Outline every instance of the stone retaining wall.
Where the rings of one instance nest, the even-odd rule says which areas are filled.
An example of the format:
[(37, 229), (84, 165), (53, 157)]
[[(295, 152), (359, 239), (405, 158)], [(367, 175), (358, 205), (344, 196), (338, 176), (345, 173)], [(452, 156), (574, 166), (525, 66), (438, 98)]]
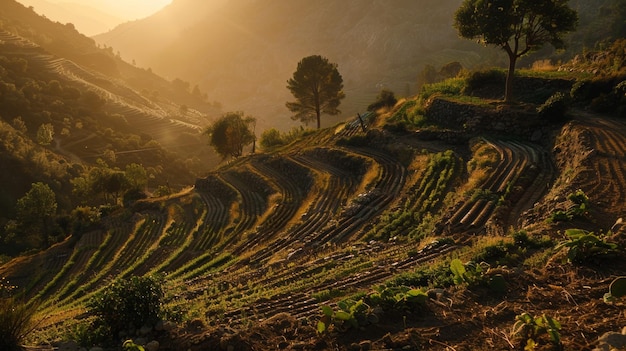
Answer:
[(511, 106), (507, 105), (491, 106), (481, 106), (461, 103), (448, 100), (441, 97), (433, 97), (426, 103), (425, 112), (426, 118), (436, 124), (455, 132), (453, 135), (462, 132), (468, 134), (490, 133), (515, 136), (534, 142), (540, 142), (549, 135), (550, 127), (548, 122), (539, 118), (533, 105), (521, 105)]

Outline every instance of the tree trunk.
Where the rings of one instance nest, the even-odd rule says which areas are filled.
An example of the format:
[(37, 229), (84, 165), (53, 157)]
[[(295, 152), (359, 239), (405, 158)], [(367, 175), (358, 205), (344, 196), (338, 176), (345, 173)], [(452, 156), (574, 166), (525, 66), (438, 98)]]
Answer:
[(317, 122), (317, 129), (319, 130), (321, 127), (321, 120), (320, 118), (321, 114), (319, 110), (319, 108), (316, 112)]
[(517, 56), (513, 54), (509, 54), (509, 66), (507, 75), (506, 79), (505, 90), (505, 95), (504, 100), (507, 104), (513, 101), (513, 82)]

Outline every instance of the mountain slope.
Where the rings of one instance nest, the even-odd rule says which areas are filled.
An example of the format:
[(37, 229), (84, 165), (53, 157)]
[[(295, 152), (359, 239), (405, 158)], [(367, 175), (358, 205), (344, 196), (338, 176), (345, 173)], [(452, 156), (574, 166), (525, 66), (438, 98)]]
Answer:
[[(3, 173), (0, 194), (1, 226), (13, 215), (15, 201), (28, 191), (31, 183), (41, 181), (50, 184), (58, 195), (62, 211), (71, 211), (72, 186), (69, 181), (96, 165), (99, 158), (105, 160), (112, 169), (124, 169), (129, 163), (140, 163), (151, 172), (154, 187), (168, 183), (177, 188), (190, 185), (197, 175), (215, 166), (219, 161), (200, 133), (212, 117), (220, 114), (219, 110), (187, 90), (148, 71), (137, 68), (119, 59), (107, 49), (98, 48), (92, 40), (78, 33), (73, 27), (52, 22), (12, 0), (0, 2), (0, 80), (2, 88), (0, 117), (2, 121), (3, 142), (0, 148), (3, 164), (12, 164), (11, 172)], [(52, 140), (38, 141), (38, 130), (46, 124), (54, 131)]]
[[(474, 52), (482, 48), (459, 40), (451, 25), (453, 11), (461, 2), (457, 0), (433, 1), (398, 1), (391, 3), (378, 0), (337, 2), (328, 0), (314, 3), (279, 0), (268, 6), (263, 1), (205, 2), (186, 0), (178, 0), (159, 13), (147, 19), (122, 25), (110, 32), (94, 37), (99, 42), (111, 46), (120, 51), (122, 55), (167, 76), (198, 82), (211, 98), (223, 102), (227, 109), (243, 110), (264, 120), (263, 126), (284, 126), (289, 120), (289, 113), (283, 104), (291, 98), (285, 86), (301, 58), (314, 54), (324, 55), (337, 64), (344, 79), (347, 96), (341, 108), (346, 116), (363, 110), (383, 87), (390, 88), (400, 95), (415, 91), (416, 76), (425, 63), (443, 64), (457, 59), (467, 66), (477, 63), (480, 57)], [(337, 119), (327, 118), (326, 126), (332, 124)]]

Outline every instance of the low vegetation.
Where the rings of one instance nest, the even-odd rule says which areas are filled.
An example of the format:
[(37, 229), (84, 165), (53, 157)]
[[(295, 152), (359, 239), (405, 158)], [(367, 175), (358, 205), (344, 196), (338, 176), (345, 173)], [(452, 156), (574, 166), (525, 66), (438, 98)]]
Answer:
[[(501, 70), (467, 71), (458, 62), (424, 71), (420, 94), (399, 99), (390, 91), (383, 89), (362, 121), (356, 118), (328, 129), (265, 130), (260, 139), (261, 150), (247, 156), (242, 149), (255, 142), (255, 120), (239, 112), (227, 113), (207, 130), (224, 138), (213, 143), (228, 160), (182, 190), (161, 178), (178, 167), (173, 156), (148, 136), (118, 135), (116, 130), (83, 129), (103, 117), (125, 125), (124, 117), (110, 115), (101, 97), (49, 78), (43, 69), (32, 69), (34, 62), (0, 56), (2, 85), (11, 116), (2, 115), (0, 147), (23, 168), (35, 163), (44, 176), (13, 197), (0, 198), (13, 212), (2, 217), (2, 254), (0, 273), (12, 282), (0, 281), (0, 349), (17, 350), (22, 344), (58, 346), (71, 339), (86, 349), (94, 346), (140, 350), (245, 350), (500, 349), (591, 349), (598, 337), (622, 327), (626, 319), (622, 309), (626, 290), (623, 212), (626, 187), (624, 160), (626, 125), (619, 117), (624, 107), (623, 66), (617, 55), (623, 43), (619, 40), (609, 48), (615, 64), (609, 75), (589, 80), (585, 72), (517, 74), (517, 102), (503, 104), (505, 74)], [(93, 161), (83, 162), (59, 151), (84, 138), (95, 138), (113, 147), (102, 149)], [(151, 148), (157, 163), (119, 161), (132, 148)], [(126, 147), (113, 146), (118, 138), (130, 144)], [(611, 101), (600, 115), (597, 107)], [(18, 78), (30, 71), (32, 80)], [(193, 114), (187, 107), (177, 113)]]

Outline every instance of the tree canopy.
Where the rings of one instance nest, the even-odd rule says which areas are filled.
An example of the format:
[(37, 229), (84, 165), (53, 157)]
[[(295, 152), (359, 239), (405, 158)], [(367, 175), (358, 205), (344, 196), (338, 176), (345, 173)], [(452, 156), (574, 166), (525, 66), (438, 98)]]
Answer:
[(244, 116), (243, 112), (228, 112), (221, 117), (205, 130), (205, 134), (209, 135), (209, 143), (224, 160), (228, 157), (240, 157), (243, 153), (243, 148), (256, 140), (253, 130), (249, 129), (257, 122), (255, 118), (248, 116)]
[[(55, 192), (46, 184), (38, 182), (32, 184), (30, 190), (21, 198), (17, 202), (16, 207), (17, 217), (18, 221), (22, 227), (24, 233), (31, 238), (31, 246), (38, 247), (43, 244), (48, 245), (49, 228), (51, 219), (56, 215), (57, 205)], [(37, 239), (37, 233), (39, 236)]]
[(337, 68), (337, 64), (329, 62), (327, 58), (317, 55), (313, 55), (304, 58), (299, 62), (292, 78), (287, 81), (287, 87), (296, 99), (296, 102), (287, 102), (286, 106), (293, 114), (292, 119), (301, 121), (307, 123), (316, 120), (318, 130), (321, 125), (320, 117), (322, 113), (332, 115), (336, 115), (340, 113), (339, 106), (341, 101), (345, 96), (343, 90), (343, 79)]
[(512, 98), (512, 85), (515, 67), (517, 59), (530, 52), (537, 50), (547, 43), (558, 49), (565, 47), (561, 36), (576, 29), (578, 18), (577, 13), (569, 7), (567, 0), (547, 0), (543, 1), (529, 0), (464, 0), (460, 7), (455, 14), (454, 25), (461, 37), (469, 39), (477, 39), (484, 44), (499, 47), (506, 52), (509, 58), (509, 64), (505, 92), (505, 101), (510, 102)]

